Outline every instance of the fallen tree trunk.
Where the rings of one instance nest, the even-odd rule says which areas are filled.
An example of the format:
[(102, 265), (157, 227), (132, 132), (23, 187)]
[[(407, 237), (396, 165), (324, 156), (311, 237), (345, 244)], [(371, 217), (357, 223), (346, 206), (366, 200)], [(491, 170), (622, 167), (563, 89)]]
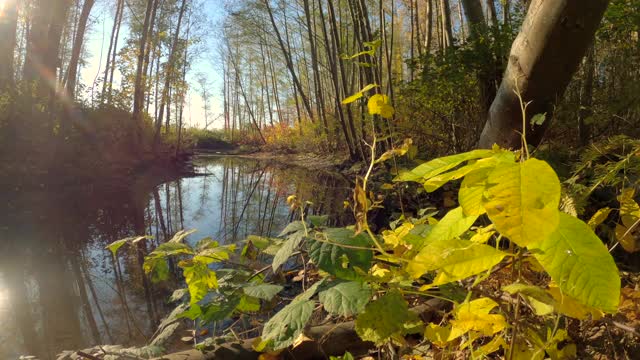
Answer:
[[(304, 333), (310, 340), (306, 341), (294, 348), (287, 349), (283, 352), (284, 358), (303, 360), (325, 359), (329, 356), (339, 356), (348, 351), (354, 355), (366, 354), (371, 349), (375, 348), (374, 343), (362, 341), (355, 331), (355, 320), (347, 322), (312, 327)], [(166, 355), (155, 360), (207, 360), (211, 359), (220, 360), (257, 360), (260, 354), (252, 349), (256, 339), (248, 339), (240, 342), (224, 344), (208, 352), (204, 353), (197, 350), (189, 350)], [(436, 312), (443, 309), (448, 303), (438, 299), (430, 299), (423, 304), (412, 308), (411, 311), (420, 315), (424, 322), (428, 322), (433, 318)]]

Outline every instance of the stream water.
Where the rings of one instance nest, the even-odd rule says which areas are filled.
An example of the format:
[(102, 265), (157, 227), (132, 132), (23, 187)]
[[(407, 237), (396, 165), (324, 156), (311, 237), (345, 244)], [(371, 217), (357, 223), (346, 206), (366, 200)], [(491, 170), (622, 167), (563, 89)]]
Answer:
[(342, 177), (320, 171), (272, 165), (267, 162), (229, 157), (200, 157), (195, 160), (196, 169), (207, 176), (181, 178), (158, 185), (152, 175), (143, 175), (114, 184), (82, 186), (63, 190), (0, 194), (0, 359), (16, 359), (23, 355), (32, 355), (42, 359), (52, 359), (63, 350), (79, 349), (101, 344), (142, 345), (151, 337), (161, 319), (172, 307), (166, 301), (173, 289), (171, 284), (152, 284), (143, 277), (140, 252), (125, 250), (115, 261), (105, 246), (118, 239), (141, 234), (150, 234), (155, 237), (147, 246), (152, 247), (171, 238), (174, 233), (182, 229), (198, 229), (189, 242), (210, 236), (224, 243), (237, 242), (250, 234), (273, 235), (292, 219), (285, 199), (292, 194), (314, 201), (309, 212), (332, 215), (337, 220), (349, 191), (349, 184)]

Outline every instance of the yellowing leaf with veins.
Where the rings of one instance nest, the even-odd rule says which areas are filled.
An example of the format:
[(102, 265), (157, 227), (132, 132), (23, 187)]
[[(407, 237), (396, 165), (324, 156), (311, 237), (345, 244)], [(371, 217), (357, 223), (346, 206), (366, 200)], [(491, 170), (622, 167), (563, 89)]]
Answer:
[(555, 172), (546, 162), (535, 159), (530, 159), (521, 163), (505, 164), (498, 166), (489, 174), (486, 187), (484, 206), (489, 217), (495, 225), (497, 230), (515, 243), (523, 247), (543, 241), (557, 228), (559, 220), (559, 212), (558, 208), (561, 194), (560, 182)]
[(493, 309), (499, 305), (496, 302), (488, 298), (481, 298), (459, 305), (455, 310), (455, 319), (451, 320), (452, 332), (456, 330), (460, 331), (464, 333), (471, 331), (476, 331), (485, 336), (490, 336), (501, 331), (506, 328), (507, 324), (504, 316), (497, 314), (489, 314)]

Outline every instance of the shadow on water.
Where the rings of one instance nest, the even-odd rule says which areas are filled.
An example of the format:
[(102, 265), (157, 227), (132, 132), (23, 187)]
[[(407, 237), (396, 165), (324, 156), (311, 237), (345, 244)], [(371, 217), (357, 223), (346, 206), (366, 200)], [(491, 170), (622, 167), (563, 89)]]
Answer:
[[(297, 194), (299, 198), (313, 201), (308, 212), (328, 215), (335, 226), (349, 220), (341, 207), (349, 192), (349, 184), (342, 177), (319, 171), (272, 165), (266, 162), (228, 157), (201, 157), (194, 160), (196, 169), (207, 176), (181, 178), (157, 185), (156, 175), (142, 175), (132, 181), (98, 187), (90, 186), (63, 190), (22, 194), (0, 193), (0, 359), (14, 359), (22, 355), (35, 355), (42, 359), (53, 359), (62, 350), (83, 348), (99, 344), (142, 345), (151, 336), (160, 320), (171, 308), (165, 302), (172, 290), (172, 283), (152, 284), (142, 272), (142, 261), (146, 253), (181, 229), (197, 229), (198, 233), (192, 239), (210, 236), (224, 243), (236, 242), (251, 234), (268, 236), (276, 233), (293, 218), (285, 201), (288, 195)], [(115, 261), (105, 246), (118, 239), (139, 234), (152, 234), (154, 239), (136, 248), (127, 248)]]

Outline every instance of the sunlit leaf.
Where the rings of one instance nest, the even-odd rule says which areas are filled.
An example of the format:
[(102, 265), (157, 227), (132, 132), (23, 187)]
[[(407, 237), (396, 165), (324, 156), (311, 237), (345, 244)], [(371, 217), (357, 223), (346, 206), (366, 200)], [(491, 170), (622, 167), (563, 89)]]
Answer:
[(558, 226), (560, 212), (558, 208), (561, 193), (560, 182), (554, 170), (545, 162), (535, 159), (530, 159), (522, 163), (504, 164), (496, 167), (488, 176), (486, 190), (484, 194), (486, 198), (484, 205), (489, 217), (495, 225), (497, 230), (515, 243), (523, 247), (532, 244), (545, 240)]
[(564, 213), (560, 213), (558, 227), (544, 241), (531, 247), (536, 258), (551, 277), (559, 286), (563, 293), (575, 299), (582, 304), (608, 312), (615, 312), (619, 303), (620, 291), (620, 279), (616, 265), (607, 248), (593, 232), (589, 226), (580, 220)]
[(364, 93), (370, 90), (379, 86), (380, 85), (374, 84), (369, 84), (356, 93), (348, 97), (342, 101), (342, 105), (346, 105), (355, 101), (363, 97)]
[(393, 181), (417, 181), (426, 180), (434, 176), (438, 175), (456, 167), (466, 161), (488, 157), (492, 156), (494, 154), (493, 150), (480, 149), (482, 150), (475, 150), (465, 153), (448, 156), (435, 159), (420, 165), (412, 170), (407, 172), (402, 173)]
[(437, 240), (424, 247), (420, 252), (407, 266), (407, 271), (415, 278), (419, 277), (428, 272), (438, 270), (438, 274), (434, 280), (433, 286), (459, 280), (481, 273), (490, 269), (501, 261), (507, 254), (490, 246), (459, 239), (450, 239), (448, 240)]
[(460, 304), (454, 311), (455, 319), (451, 321), (452, 329), (452, 333), (460, 332), (464, 334), (470, 331), (476, 331), (485, 336), (490, 336), (501, 331), (506, 328), (507, 324), (505, 318), (499, 314), (490, 314), (491, 311), (499, 305), (490, 298), (479, 298), (466, 303)]
[(477, 216), (465, 216), (462, 209), (459, 207), (449, 211), (435, 226), (433, 226), (430, 230), (427, 236), (426, 236), (421, 244), (415, 244), (416, 250), (419, 250), (431, 243), (431, 242), (439, 240), (444, 241), (458, 237), (465, 233), (475, 222), (477, 220)]
[(607, 219), (612, 210), (612, 209), (608, 207), (604, 207), (606, 208), (599, 209), (591, 218), (588, 222), (589, 227), (594, 230)]
[(193, 304), (197, 303), (205, 297), (209, 291), (218, 287), (217, 278), (215, 272), (209, 269), (208, 263), (195, 260), (190, 260), (186, 261), (182, 261), (178, 264), (183, 270), (183, 274), (189, 290), (190, 298), (190, 303)]
[(182, 243), (187, 236), (196, 232), (198, 230), (181, 230), (176, 233), (171, 240), (168, 241), (171, 243)]

